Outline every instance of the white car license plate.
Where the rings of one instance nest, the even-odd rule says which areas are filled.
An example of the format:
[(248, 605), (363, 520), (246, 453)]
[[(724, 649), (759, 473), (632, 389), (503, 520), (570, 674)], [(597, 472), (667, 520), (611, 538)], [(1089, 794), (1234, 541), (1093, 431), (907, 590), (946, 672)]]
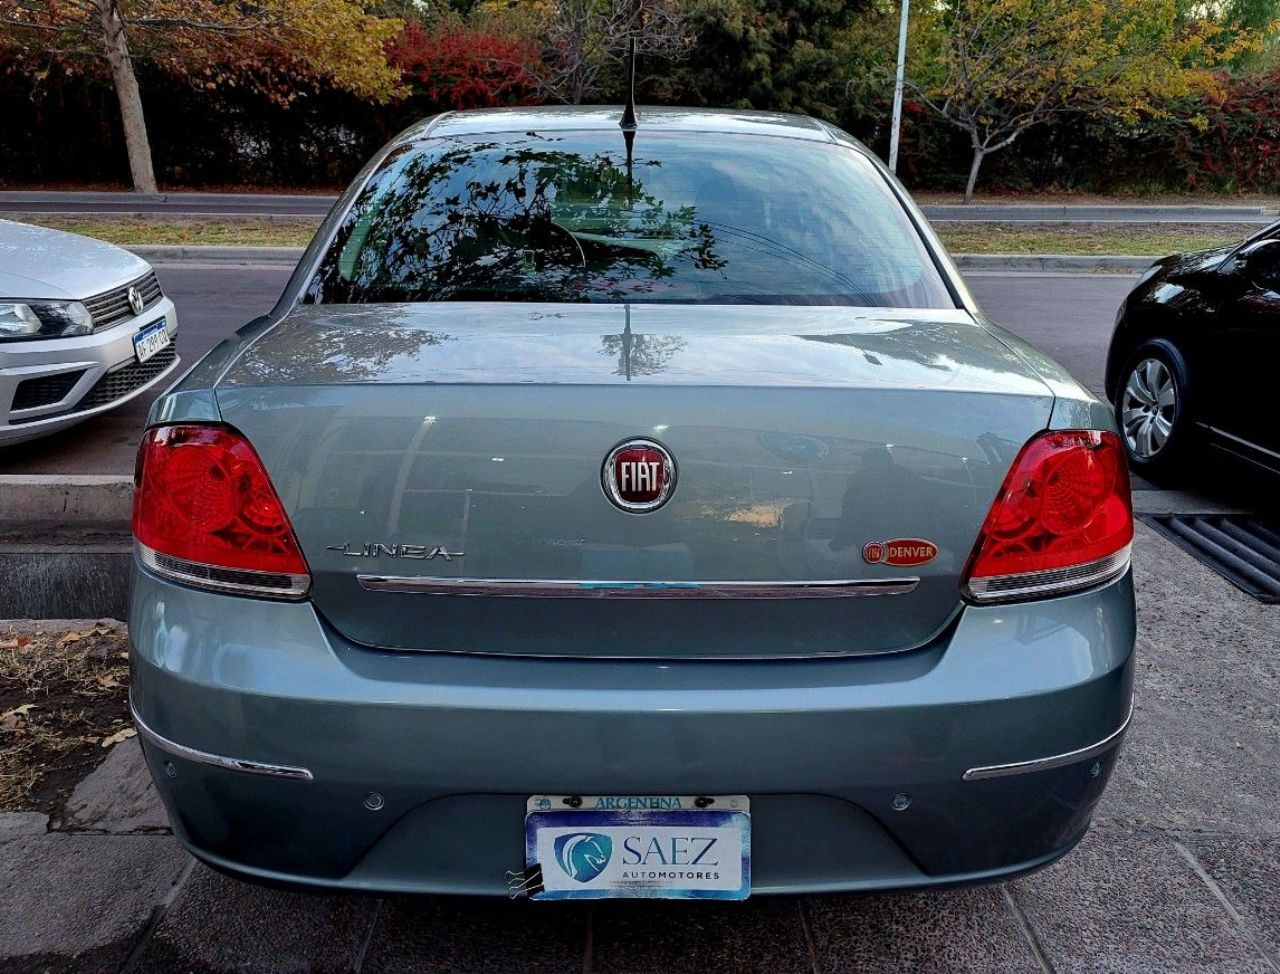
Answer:
[(139, 363), (145, 362), (171, 343), (166, 320), (162, 318), (139, 331), (133, 338), (133, 342), (137, 359)]
[(750, 800), (745, 796), (585, 796), (536, 795), (528, 799), (526, 814), (526, 866), (541, 866), (541, 890), (532, 895), (537, 900), (625, 898), (712, 899), (745, 900), (750, 893)]

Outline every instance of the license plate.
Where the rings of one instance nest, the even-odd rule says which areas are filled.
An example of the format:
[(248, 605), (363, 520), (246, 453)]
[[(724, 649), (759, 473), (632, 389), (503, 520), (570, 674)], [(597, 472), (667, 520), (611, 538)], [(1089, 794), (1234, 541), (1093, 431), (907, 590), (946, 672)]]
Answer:
[(745, 900), (750, 893), (750, 814), (747, 796), (582, 796), (536, 795), (528, 799), (525, 824), (527, 867), (541, 867), (541, 888), (532, 898), (542, 900), (627, 898), (706, 899)]
[(133, 338), (135, 354), (139, 363), (145, 362), (171, 343), (171, 339), (168, 332), (166, 320), (162, 318), (141, 330)]

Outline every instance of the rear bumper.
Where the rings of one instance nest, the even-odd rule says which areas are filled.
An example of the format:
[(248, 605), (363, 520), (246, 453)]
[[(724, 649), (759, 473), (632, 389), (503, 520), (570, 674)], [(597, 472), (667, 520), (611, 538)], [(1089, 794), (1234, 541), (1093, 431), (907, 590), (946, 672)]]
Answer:
[[(0, 345), (0, 447), (44, 436), (119, 406), (161, 383), (181, 362), (170, 349), (143, 364), (136, 361), (133, 339), (138, 332), (164, 318), (172, 342), (176, 342), (178, 324), (173, 301), (166, 296), (142, 315), (87, 336), (27, 342), (11, 342)], [(25, 383), (63, 378), (67, 381), (49, 386), (50, 392), (35, 397), (30, 404), (16, 398)]]
[[(353, 646), (330, 629), (309, 604), (267, 603), (187, 590), (137, 572), (130, 623), (134, 647), (134, 700), (148, 760), (179, 836), (199, 856), (221, 867), (266, 880), (322, 887), (387, 891), (504, 894), (504, 872), (523, 867), (523, 814), (527, 794), (749, 794), (752, 800), (753, 890), (759, 893), (898, 888), (989, 881), (1045, 865), (1078, 842), (1108, 778), (1131, 706), (1134, 609), (1130, 575), (1097, 590), (1037, 603), (967, 609), (937, 643), (913, 652), (877, 657), (775, 661), (631, 662), (389, 653)], [(370, 792), (382, 797), (380, 809), (365, 807)]]

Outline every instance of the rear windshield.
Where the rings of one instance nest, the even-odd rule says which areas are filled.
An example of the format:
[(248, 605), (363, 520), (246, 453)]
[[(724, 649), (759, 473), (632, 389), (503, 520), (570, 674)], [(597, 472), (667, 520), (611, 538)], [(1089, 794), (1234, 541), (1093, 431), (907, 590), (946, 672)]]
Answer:
[(851, 305), (867, 307), (951, 308), (955, 305), (916, 229), (884, 180), (866, 159), (846, 147), (789, 139), (636, 133), (630, 151), (623, 131), (529, 135), (487, 141), (444, 139), (408, 146), (392, 154), (368, 182), (319, 266), (305, 299), (314, 303), (489, 301)]

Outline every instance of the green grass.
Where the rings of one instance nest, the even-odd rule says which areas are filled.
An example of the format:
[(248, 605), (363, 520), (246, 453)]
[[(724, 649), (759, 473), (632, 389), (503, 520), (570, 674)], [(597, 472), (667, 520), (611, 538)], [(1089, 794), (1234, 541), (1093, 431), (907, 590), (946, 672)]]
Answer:
[(1040, 224), (1014, 225), (994, 223), (941, 224), (934, 226), (951, 253), (971, 253), (1121, 255), (1161, 256), (1175, 252), (1213, 248), (1242, 240), (1251, 228), (1236, 224)]
[(24, 217), (22, 221), (97, 238), (118, 245), (255, 246), (301, 247), (309, 243), (319, 221), (297, 220), (258, 220), (168, 219), (36, 216)]
[[(965, 253), (1141, 255), (1157, 256), (1180, 251), (1204, 249), (1239, 241), (1250, 231), (1247, 226), (1228, 224), (1064, 224), (941, 223), (935, 227), (951, 253)], [(93, 237), (124, 246), (147, 245), (271, 246), (298, 247), (307, 245), (317, 224), (306, 220), (230, 220), (208, 219), (84, 218), (36, 216), (28, 221)]]

